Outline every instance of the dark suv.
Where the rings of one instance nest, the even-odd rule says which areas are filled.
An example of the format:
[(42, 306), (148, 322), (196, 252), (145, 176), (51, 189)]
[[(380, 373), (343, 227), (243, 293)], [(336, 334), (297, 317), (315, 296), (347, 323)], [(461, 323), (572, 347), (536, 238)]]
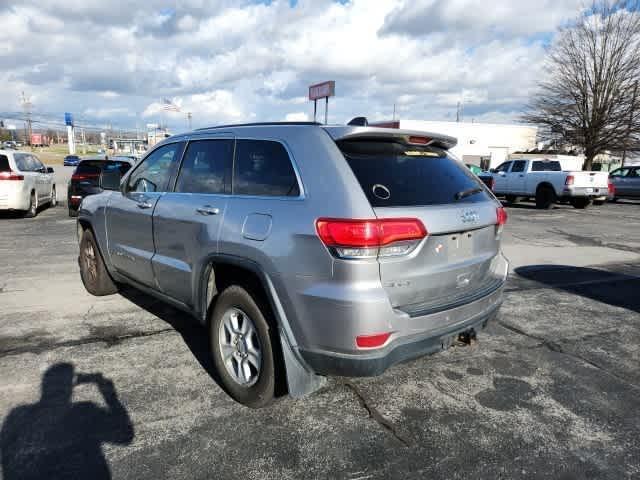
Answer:
[(155, 147), (121, 179), (102, 174), (105, 192), (85, 198), (79, 211), (80, 269), (85, 288), (94, 295), (116, 293), (119, 284), (128, 283), (190, 313), (207, 327), (214, 364), (226, 390), (238, 401), (255, 408), (271, 402), (282, 377), (294, 397), (316, 389), (325, 375), (375, 376), (397, 362), (447, 348), (457, 339), (472, 339), (499, 310), (508, 265), (499, 248), (506, 215), (500, 204), (481, 181), (446, 151), (457, 143), (453, 138), (431, 133), (368, 127), (286, 123), (237, 125), (205, 129), (171, 137)]
[(98, 158), (81, 160), (71, 177), (68, 186), (67, 200), (69, 216), (73, 217), (77, 215), (78, 209), (81, 202), (84, 197), (102, 192), (99, 182), (100, 175), (104, 171), (117, 171), (120, 175), (124, 175), (131, 167), (134, 163), (132, 159), (126, 158), (114, 158), (110, 159)]

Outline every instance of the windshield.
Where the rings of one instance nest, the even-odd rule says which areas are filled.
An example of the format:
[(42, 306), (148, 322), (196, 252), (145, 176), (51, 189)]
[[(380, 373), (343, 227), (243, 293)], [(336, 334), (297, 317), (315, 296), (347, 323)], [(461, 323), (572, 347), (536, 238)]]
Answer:
[(416, 206), (487, 201), (490, 198), (481, 182), (469, 170), (466, 166), (450, 157), (444, 150), (432, 147), (408, 145), (393, 141), (365, 140), (338, 141), (338, 145), (373, 207), (383, 207)]

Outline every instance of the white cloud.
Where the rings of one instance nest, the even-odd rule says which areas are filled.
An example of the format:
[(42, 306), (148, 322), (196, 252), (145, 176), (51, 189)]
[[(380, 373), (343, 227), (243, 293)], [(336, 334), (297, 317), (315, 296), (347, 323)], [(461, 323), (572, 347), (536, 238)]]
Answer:
[[(518, 112), (541, 73), (545, 47), (556, 27), (577, 14), (581, 0), (527, 2), (466, 0), (353, 0), (344, 4), (325, 0), (300, 0), (294, 8), (285, 0), (262, 3), (186, 0), (177, 4), (165, 1), (85, 0), (12, 0), (8, 8), (0, 9), (0, 77), (7, 109), (20, 111), (18, 95), (23, 90), (34, 97), (34, 109), (58, 115), (65, 111), (82, 112), (99, 120), (107, 114), (114, 123), (132, 124), (125, 112), (151, 119), (162, 115), (163, 121), (184, 127), (186, 112), (193, 112), (193, 126), (250, 120), (309, 119), (312, 109), (306, 97), (308, 85), (317, 81), (336, 80), (336, 97), (330, 100), (329, 121), (342, 122), (360, 114), (379, 119), (391, 118), (394, 103), (401, 118), (447, 119), (455, 115), (456, 102), (463, 101), (467, 117), (489, 118)], [(161, 98), (172, 98), (182, 112), (162, 112)]]
[(309, 116), (307, 113), (303, 112), (294, 112), (290, 113), (286, 113), (284, 120), (286, 121), (290, 121), (294, 122), (299, 121), (309, 121)]

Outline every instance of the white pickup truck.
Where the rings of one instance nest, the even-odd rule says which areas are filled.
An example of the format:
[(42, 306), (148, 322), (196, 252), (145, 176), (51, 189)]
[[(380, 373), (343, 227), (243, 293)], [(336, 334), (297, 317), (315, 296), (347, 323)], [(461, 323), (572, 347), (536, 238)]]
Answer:
[(534, 197), (537, 208), (548, 209), (556, 202), (568, 201), (576, 208), (586, 208), (593, 200), (597, 203), (602, 202), (606, 199), (609, 189), (608, 172), (582, 171), (563, 171), (558, 160), (538, 159), (513, 159), (503, 163), (491, 171), (479, 175), (483, 182), (491, 188), (496, 196), (505, 196), (508, 202), (513, 203), (520, 198)]

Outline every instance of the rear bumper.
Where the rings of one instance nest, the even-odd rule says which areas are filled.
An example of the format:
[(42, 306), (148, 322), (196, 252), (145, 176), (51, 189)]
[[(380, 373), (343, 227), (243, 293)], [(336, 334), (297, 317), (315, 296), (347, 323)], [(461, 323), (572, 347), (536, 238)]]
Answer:
[(300, 353), (309, 366), (318, 374), (355, 377), (372, 376), (379, 375), (391, 366), (400, 362), (446, 349), (450, 346), (460, 333), (473, 329), (477, 332), (485, 328), (487, 324), (496, 314), (502, 302), (504, 281), (499, 287), (485, 297), (455, 308), (419, 317), (413, 317), (410, 321), (434, 327), (420, 333), (398, 337), (383, 348), (353, 353), (332, 352), (319, 350), (301, 350)]
[(564, 188), (562, 196), (568, 199), (576, 197), (583, 197), (592, 198), (607, 197), (609, 192), (608, 191), (608, 187), (578, 187), (574, 188)]

